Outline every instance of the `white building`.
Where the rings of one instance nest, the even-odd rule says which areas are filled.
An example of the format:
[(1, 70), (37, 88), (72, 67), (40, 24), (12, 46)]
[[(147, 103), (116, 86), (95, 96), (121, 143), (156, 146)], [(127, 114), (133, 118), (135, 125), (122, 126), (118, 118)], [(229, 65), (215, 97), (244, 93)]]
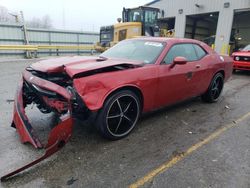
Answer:
[(250, 43), (250, 0), (156, 0), (147, 4), (147, 6), (155, 7), (161, 9), (161, 20), (167, 25), (168, 29), (175, 29), (175, 37), (180, 37), (193, 38), (206, 41), (206, 42), (215, 46), (215, 50), (220, 53), (226, 53), (242, 47)]

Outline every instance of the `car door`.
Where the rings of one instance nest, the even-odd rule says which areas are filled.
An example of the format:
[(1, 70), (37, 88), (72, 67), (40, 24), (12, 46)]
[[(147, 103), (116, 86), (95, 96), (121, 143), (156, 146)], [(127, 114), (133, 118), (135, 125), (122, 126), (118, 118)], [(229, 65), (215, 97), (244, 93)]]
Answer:
[[(200, 68), (196, 68), (199, 64), (196, 52), (192, 44), (186, 43), (179, 43), (181, 44), (176, 44), (171, 47), (167, 53), (163, 61), (159, 67), (159, 75), (158, 90), (157, 97), (156, 101), (157, 101), (159, 107), (178, 102), (186, 99), (192, 96), (194, 96), (197, 91), (196, 89), (196, 85), (200, 78), (195, 72)], [(174, 58), (179, 56), (186, 58), (188, 62), (183, 65), (176, 65), (171, 68)]]
[(210, 77), (212, 76), (208, 76), (211, 74), (211, 70), (209, 68), (209, 63), (212, 63), (210, 58), (208, 52), (205, 51), (200, 45), (196, 44), (192, 44), (195, 50), (197, 56), (197, 60), (193, 62), (195, 64), (195, 68), (193, 71), (193, 82), (191, 82), (195, 85), (193, 87), (193, 91), (192, 96), (199, 95), (205, 92), (210, 82)]

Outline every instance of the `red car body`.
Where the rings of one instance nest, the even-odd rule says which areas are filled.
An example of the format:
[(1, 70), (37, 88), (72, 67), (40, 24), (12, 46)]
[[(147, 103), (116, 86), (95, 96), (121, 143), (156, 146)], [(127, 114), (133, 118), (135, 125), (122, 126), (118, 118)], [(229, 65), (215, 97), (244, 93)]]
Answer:
[(233, 64), (233, 69), (236, 70), (250, 70), (250, 51), (240, 51), (238, 52), (234, 52), (232, 55), (234, 61)]
[[(57, 151), (67, 142), (71, 135), (73, 122), (74, 113), (87, 118), (92, 114), (97, 113), (103, 106), (108, 97), (113, 93), (124, 88), (135, 91), (140, 97), (142, 101), (142, 112), (146, 112), (181, 101), (192, 97), (201, 95), (206, 92), (213, 77), (216, 73), (221, 72), (224, 77), (224, 81), (228, 80), (232, 72), (232, 58), (225, 56), (220, 56), (207, 45), (199, 41), (188, 39), (176, 39), (158, 38), (149, 38), (131, 39), (134, 40), (144, 40), (154, 42), (163, 42), (165, 46), (153, 64), (148, 64), (138, 61), (111, 58), (109, 59), (94, 57), (66, 57), (42, 61), (35, 63), (26, 69), (23, 73), (23, 77), (18, 88), (14, 108), (13, 126), (18, 130), (22, 142), (28, 142), (37, 148), (46, 147), (46, 153), (43, 157), (1, 178), (3, 180), (33, 165)], [(36, 93), (43, 102), (43, 104), (37, 103), (42, 111), (46, 112), (49, 110), (43, 107), (44, 104), (60, 114), (64, 114), (60, 117), (60, 123), (51, 131), (47, 145), (43, 145), (38, 139), (25, 113), (25, 106), (34, 101), (38, 101)], [(197, 61), (189, 62), (184, 65), (162, 64), (163, 59), (171, 48), (177, 44), (187, 44), (185, 43), (199, 45), (207, 54)], [(52, 98), (48, 96), (58, 96)], [(54, 78), (59, 76), (58, 80)]]

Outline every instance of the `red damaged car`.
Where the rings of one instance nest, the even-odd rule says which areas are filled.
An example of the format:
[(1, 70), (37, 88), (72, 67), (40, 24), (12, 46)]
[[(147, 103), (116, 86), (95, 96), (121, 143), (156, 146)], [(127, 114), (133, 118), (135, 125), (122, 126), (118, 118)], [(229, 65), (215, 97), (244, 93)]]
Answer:
[[(128, 135), (134, 128), (142, 112), (146, 112), (182, 101), (195, 96), (201, 96), (204, 101), (209, 102), (216, 102), (220, 96), (223, 88), (224, 82), (228, 80), (232, 72), (232, 58), (225, 56), (220, 56), (204, 43), (199, 41), (187, 39), (152, 38), (147, 37), (122, 41), (102, 54), (98, 57), (66, 57), (41, 61), (33, 64), (24, 70), (22, 79), (18, 88), (14, 108), (14, 117), (12, 126), (15, 127), (20, 135), (22, 142), (28, 142), (37, 148), (46, 147), (46, 154), (42, 157), (23, 167), (3, 177), (3, 180), (35, 164), (59, 150), (69, 139), (72, 134), (73, 118), (90, 119), (94, 120), (96, 126), (102, 136), (114, 140), (122, 138)], [(54, 127), (50, 133), (48, 142), (45, 146), (40, 142), (25, 113), (25, 107), (33, 103), (44, 113), (48, 113), (53, 112), (59, 115), (60, 119), (59, 124)]]
[(250, 44), (248, 45), (244, 48), (241, 50), (237, 52), (234, 52), (232, 55), (232, 56), (234, 60), (233, 65), (233, 69), (234, 71), (239, 70), (250, 70)]

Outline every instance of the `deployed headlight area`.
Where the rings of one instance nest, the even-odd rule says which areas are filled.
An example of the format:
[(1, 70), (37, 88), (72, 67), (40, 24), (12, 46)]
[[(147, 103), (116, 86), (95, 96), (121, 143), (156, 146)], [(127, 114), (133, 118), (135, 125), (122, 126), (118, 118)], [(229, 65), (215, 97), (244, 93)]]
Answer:
[(44, 89), (34, 84), (31, 84), (26, 81), (24, 81), (23, 88), (24, 102), (24, 106), (26, 106), (33, 103), (36, 104), (37, 108), (43, 113), (49, 113), (53, 111), (57, 113), (63, 114), (68, 112), (69, 106), (70, 108), (68, 101), (61, 96), (55, 92)]
[(53, 72), (51, 73), (43, 72), (35, 70), (31, 67), (27, 67), (26, 70), (28, 71), (33, 75), (40, 78), (50, 81), (63, 87), (72, 86), (72, 82), (73, 83), (71, 78), (64, 72)]
[(95, 113), (90, 111), (87, 107), (83, 100), (81, 99), (80, 95), (76, 92), (74, 88), (70, 86), (69, 85), (66, 89), (71, 95), (71, 102), (72, 114), (74, 118), (80, 119), (84, 121), (85, 120), (89, 119), (91, 115), (95, 115)]

